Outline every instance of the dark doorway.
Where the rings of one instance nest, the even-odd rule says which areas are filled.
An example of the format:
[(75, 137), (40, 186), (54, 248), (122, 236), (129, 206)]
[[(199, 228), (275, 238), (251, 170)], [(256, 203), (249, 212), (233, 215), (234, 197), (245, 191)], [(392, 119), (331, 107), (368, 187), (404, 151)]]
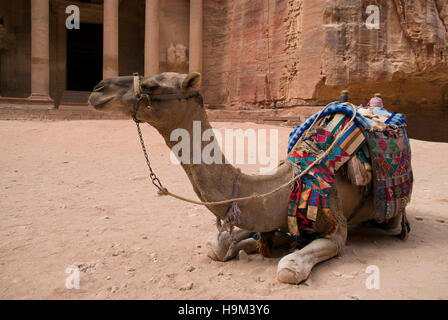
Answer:
[(94, 86), (102, 79), (103, 40), (103, 24), (80, 23), (80, 29), (67, 29), (67, 61), (66, 59), (67, 90), (80, 91), (91, 91)]

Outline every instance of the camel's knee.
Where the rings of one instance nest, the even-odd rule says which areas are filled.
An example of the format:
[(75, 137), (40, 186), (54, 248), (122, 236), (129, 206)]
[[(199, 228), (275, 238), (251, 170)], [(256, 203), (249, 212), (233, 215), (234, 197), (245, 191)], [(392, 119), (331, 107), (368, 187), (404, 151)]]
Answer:
[(257, 244), (255, 240), (250, 237), (251, 233), (245, 230), (234, 230), (234, 238), (236, 242), (235, 247), (231, 255), (232, 256), (227, 256), (228, 251), (231, 244), (230, 234), (228, 232), (224, 232), (220, 234), (215, 234), (211, 236), (208, 240), (206, 244), (208, 251), (207, 255), (213, 260), (218, 261), (226, 261), (233, 258), (237, 255), (240, 250), (244, 250), (247, 254), (251, 253), (256, 252), (257, 248)]
[(279, 281), (292, 284), (297, 284), (307, 279), (312, 269), (316, 264), (336, 256), (340, 251), (342, 243), (338, 243), (335, 239), (317, 239), (302, 249), (294, 252), (282, 258), (278, 264), (277, 275)]
[(280, 260), (278, 264), (277, 273), (277, 277), (280, 282), (292, 284), (297, 284), (307, 279), (311, 271), (313, 264), (305, 257), (301, 256), (300, 251), (296, 251), (287, 255)]
[(211, 236), (208, 238), (206, 245), (208, 249), (207, 255), (213, 260), (218, 261), (226, 261), (226, 256), (230, 243), (229, 237), (224, 234), (218, 235), (220, 234), (215, 234)]

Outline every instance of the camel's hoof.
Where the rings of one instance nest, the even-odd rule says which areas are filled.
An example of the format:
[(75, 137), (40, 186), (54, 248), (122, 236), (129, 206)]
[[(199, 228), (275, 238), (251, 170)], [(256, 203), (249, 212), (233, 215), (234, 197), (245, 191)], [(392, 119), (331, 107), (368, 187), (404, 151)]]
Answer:
[(277, 275), (278, 280), (281, 282), (291, 284), (298, 284), (303, 281), (306, 280), (307, 276), (298, 272), (295, 272), (289, 269), (285, 268), (284, 269), (278, 270)]

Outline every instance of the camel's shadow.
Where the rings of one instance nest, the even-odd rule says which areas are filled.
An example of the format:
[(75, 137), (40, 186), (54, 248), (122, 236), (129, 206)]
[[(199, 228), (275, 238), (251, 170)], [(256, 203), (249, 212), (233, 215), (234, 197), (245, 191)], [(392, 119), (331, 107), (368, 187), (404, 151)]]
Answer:
[[(360, 262), (365, 262), (376, 257), (384, 256), (385, 253), (390, 252), (392, 256), (398, 251), (406, 251), (411, 254), (420, 247), (440, 244), (445, 245), (447, 237), (446, 230), (448, 223), (441, 223), (436, 221), (434, 217), (429, 216), (425, 217), (425, 213), (414, 209), (409, 209), (407, 216), (411, 226), (411, 230), (407, 240), (401, 240), (399, 237), (399, 230), (390, 231), (364, 223), (349, 226), (346, 244), (342, 252), (338, 257), (339, 261), (347, 261), (356, 260)], [(279, 259), (290, 253), (288, 246), (280, 246), (271, 251), (270, 258)], [(423, 217), (423, 220), (418, 220), (414, 218), (417, 216)]]
[[(411, 229), (407, 240), (399, 240), (398, 235), (399, 231), (394, 233), (383, 229), (366, 224), (361, 223), (356, 225), (350, 226), (348, 229), (347, 245), (356, 247), (363, 246), (367, 243), (382, 245), (388, 245), (393, 246), (397, 244), (404, 248), (409, 247), (414, 247), (419, 243), (423, 242), (426, 244), (436, 244), (445, 237), (446, 239), (444, 227), (446, 227), (446, 223), (440, 223), (436, 221), (434, 217), (429, 216), (425, 217), (425, 213), (414, 209), (409, 209), (407, 215)], [(420, 221), (414, 218), (417, 216), (422, 217)]]

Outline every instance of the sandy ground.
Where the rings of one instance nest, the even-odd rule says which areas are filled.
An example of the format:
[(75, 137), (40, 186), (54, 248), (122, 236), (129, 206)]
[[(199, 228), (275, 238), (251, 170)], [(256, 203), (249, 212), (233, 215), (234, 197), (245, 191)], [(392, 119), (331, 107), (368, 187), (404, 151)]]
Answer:
[[(279, 283), (276, 279), (277, 258), (265, 259), (258, 255), (252, 255), (250, 261), (235, 260), (224, 263), (211, 261), (206, 255), (205, 242), (216, 231), (214, 218), (205, 208), (158, 196), (146, 178), (147, 172), (133, 123), (129, 121), (28, 122), (2, 121), (0, 127), (0, 299), (318, 299), (448, 299), (448, 166), (445, 161), (448, 156), (448, 144), (412, 140), (415, 180), (413, 198), (407, 212), (413, 229), (408, 241), (404, 242), (375, 230), (358, 227), (350, 231), (347, 245), (342, 255), (315, 267), (308, 283), (295, 286)], [(194, 194), (183, 170), (169, 161), (169, 150), (155, 130), (145, 125), (144, 130), (154, 168), (169, 189), (194, 198)], [(291, 129), (251, 124), (214, 123), (216, 128), (279, 128), (280, 150), (286, 150), (287, 135)], [(66, 268), (74, 264), (80, 266), (80, 289), (66, 289)], [(377, 265), (380, 271), (380, 290), (370, 290), (365, 287), (368, 265)], [(256, 166), (242, 166), (245, 172), (256, 172)], [(191, 282), (193, 287), (189, 290), (181, 289)]]

